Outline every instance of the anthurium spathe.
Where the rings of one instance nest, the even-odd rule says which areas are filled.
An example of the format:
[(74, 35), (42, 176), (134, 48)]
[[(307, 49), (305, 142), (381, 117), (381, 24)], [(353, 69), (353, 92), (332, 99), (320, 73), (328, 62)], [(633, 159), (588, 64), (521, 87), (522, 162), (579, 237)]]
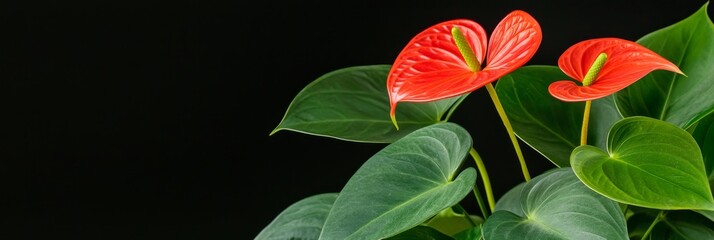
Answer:
[(583, 41), (576, 44), (567, 49), (559, 58), (558, 65), (565, 74), (583, 84), (578, 86), (575, 82), (566, 80), (553, 82), (548, 89), (551, 95), (563, 101), (573, 102), (593, 100), (610, 95), (632, 84), (654, 70), (665, 70), (681, 74), (684, 74), (676, 65), (647, 48), (635, 42), (617, 38), (598, 38)]
[(465, 19), (452, 20), (439, 23), (423, 31), (414, 37), (401, 52), (396, 59), (388, 75), (387, 84), (391, 108), (390, 115), (396, 126), (395, 111), (398, 102), (428, 102), (456, 96), (471, 92), (492, 82), (525, 64), (536, 52), (542, 39), (542, 33), (538, 22), (526, 12), (519, 10), (515, 10), (507, 15), (495, 28), (492, 35), (487, 44), (487, 35), (482, 27), (476, 22)]

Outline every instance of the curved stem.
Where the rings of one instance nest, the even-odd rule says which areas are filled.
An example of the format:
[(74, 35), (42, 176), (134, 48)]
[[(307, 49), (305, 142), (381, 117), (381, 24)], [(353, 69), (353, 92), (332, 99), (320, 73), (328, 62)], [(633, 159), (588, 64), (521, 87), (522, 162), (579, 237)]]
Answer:
[(486, 87), (491, 98), (502, 121), (509, 135), (511, 141), (518, 157), (522, 172), (526, 181), (529, 181), (531, 178), (525, 161), (517, 139), (515, 135), (509, 120), (501, 104), (495, 89), (490, 82)]
[(650, 234), (653, 229), (657, 224), (658, 223), (665, 218), (666, 212), (664, 211), (660, 211), (656, 218), (653, 221), (649, 227), (646, 231), (641, 238), (643, 240)]
[(475, 161), (480, 174), (483, 181), (484, 188), (486, 192), (488, 202), (491, 213), (494, 210), (495, 204), (494, 196), (493, 195), (490, 182), (487, 171), (483, 162), (480, 156), (475, 149), (471, 148), (469, 152), (472, 157)]
[(587, 145), (587, 141), (588, 129), (590, 112), (592, 101), (588, 100), (586, 103), (584, 111), (583, 122), (581, 132), (581, 146), (586, 145)]

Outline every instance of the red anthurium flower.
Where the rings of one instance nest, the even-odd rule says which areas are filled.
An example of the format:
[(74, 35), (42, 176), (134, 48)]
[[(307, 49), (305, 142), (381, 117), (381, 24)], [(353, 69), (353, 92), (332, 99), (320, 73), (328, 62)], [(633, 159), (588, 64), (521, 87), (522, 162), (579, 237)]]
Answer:
[(581, 87), (572, 81), (565, 80), (552, 83), (548, 89), (551, 95), (560, 100), (571, 102), (592, 100), (608, 96), (632, 84), (654, 70), (665, 70), (677, 73), (684, 74), (677, 66), (654, 52), (634, 42), (616, 38), (599, 38), (580, 42), (567, 49), (560, 57), (558, 63), (561, 70), (567, 75), (574, 79), (583, 83)]
[(398, 102), (430, 102), (460, 95), (471, 92), (496, 80), (523, 65), (534, 55), (542, 39), (541, 29), (537, 21), (524, 11), (516, 10), (507, 15), (496, 27), (487, 45), (486, 34), (483, 28), (477, 23), (469, 20), (461, 19), (451, 20), (437, 24), (423, 31), (414, 37), (400, 53), (394, 63), (388, 75), (387, 88), (389, 94), (391, 110), (390, 115), (395, 123), (395, 110)]

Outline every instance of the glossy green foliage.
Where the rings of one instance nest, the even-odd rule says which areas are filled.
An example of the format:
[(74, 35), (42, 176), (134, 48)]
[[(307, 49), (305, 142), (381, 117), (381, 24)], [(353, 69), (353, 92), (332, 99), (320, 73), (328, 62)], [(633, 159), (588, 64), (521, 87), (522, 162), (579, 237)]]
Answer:
[[(661, 221), (656, 224), (646, 239), (651, 240), (695, 240), (714, 239), (714, 222), (692, 211), (683, 210), (677, 211), (667, 211)], [(636, 213), (628, 219), (627, 223), (630, 230), (629, 235), (631, 239), (640, 239), (652, 223), (659, 212), (650, 210), (651, 211), (640, 212)]]
[[(428, 226), (438, 230), (443, 233), (450, 236), (468, 229), (483, 223), (483, 219), (481, 217), (473, 215), (467, 215), (464, 213), (458, 213), (453, 210), (453, 208), (447, 208), (439, 213), (423, 225)], [(460, 210), (464, 208), (459, 207)]]
[[(574, 103), (560, 101), (549, 94), (547, 90), (549, 85), (553, 82), (569, 78), (560, 69), (554, 66), (529, 66), (523, 67), (500, 79), (497, 83), (496, 89), (502, 104), (517, 136), (547, 158), (557, 166), (569, 166), (569, 160), (571, 151), (579, 145), (584, 107), (584, 103), (580, 102)], [(612, 123), (621, 118), (614, 105), (612, 98), (607, 97), (593, 102), (591, 113), (591, 122), (589, 126), (589, 142), (598, 145), (604, 146), (607, 132)]]
[(480, 225), (465, 230), (458, 233), (454, 235), (454, 239), (459, 240), (478, 240), (483, 239), (482, 236), (482, 225)]
[(704, 210), (695, 210), (695, 212), (697, 212), (707, 218), (713, 222), (714, 222), (714, 211)]
[(255, 240), (284, 239), (302, 239), (307, 240), (314, 239), (318, 239), (326, 218), (334, 202), (337, 197), (337, 193), (325, 193), (308, 197), (293, 204), (284, 210), (268, 225), (256, 236)]
[(684, 72), (685, 76), (666, 71), (656, 71), (646, 76), (634, 84), (616, 94), (616, 100), (618, 107), (624, 116), (647, 116), (669, 122), (686, 129), (714, 110), (714, 80), (714, 38), (714, 26), (707, 14), (707, 3), (691, 16), (673, 25), (651, 33), (638, 40), (640, 44), (654, 51), (673, 62)]
[(444, 234), (437, 230), (433, 228), (425, 226), (418, 226), (413, 228), (392, 237), (386, 238), (388, 240), (453, 240), (453, 238), (449, 236)]
[(415, 130), (441, 121), (446, 112), (460, 97), (456, 97), (428, 103), (402, 103), (396, 113), (399, 122), (400, 130), (396, 129), (390, 119), (390, 107), (386, 87), (387, 75), (390, 69), (390, 65), (373, 65), (344, 68), (325, 74), (308, 85), (294, 98), (279, 125), (273, 131), (271, 135), (281, 130), (289, 130), (308, 134), (335, 138), (348, 141), (385, 143), (392, 142)]
[(494, 240), (506, 239), (510, 240), (519, 239), (627, 239), (627, 231), (624, 217), (617, 203), (591, 190), (580, 182), (571, 169), (566, 167), (548, 171), (526, 183), (518, 186), (519, 190), (510, 192), (502, 198), (513, 198), (507, 200), (501, 199), (498, 204), (506, 204), (511, 206), (500, 206), (483, 225), (483, 235), (485, 239)]
[(456, 204), (470, 192), (475, 183), (476, 171), (471, 167), (460, 172), (461, 165), (473, 143), (470, 136), (460, 125), (452, 123), (438, 123), (418, 130), (389, 145), (365, 162), (350, 179), (338, 196), (326, 220), (320, 239), (380, 239), (396, 235), (423, 223), (443, 210)]
[(701, 154), (696, 142), (688, 132), (670, 123), (647, 117), (630, 117), (617, 122), (609, 132), (607, 151), (587, 145), (576, 148), (571, 157), (571, 164), (577, 176), (590, 188), (610, 198), (623, 203), (650, 208), (667, 209), (714, 209), (714, 201), (708, 182)]
[(697, 142), (700, 148), (704, 162), (707, 176), (710, 182), (714, 181), (714, 114), (711, 114), (706, 117), (702, 119), (697, 123), (692, 135)]

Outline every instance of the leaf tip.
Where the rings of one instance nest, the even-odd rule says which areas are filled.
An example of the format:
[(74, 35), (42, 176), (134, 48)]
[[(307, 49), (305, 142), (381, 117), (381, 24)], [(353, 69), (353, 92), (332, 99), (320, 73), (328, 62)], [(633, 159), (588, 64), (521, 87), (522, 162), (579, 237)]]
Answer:
[(282, 129), (278, 127), (274, 129), (268, 134), (268, 136), (272, 136), (273, 135)]

